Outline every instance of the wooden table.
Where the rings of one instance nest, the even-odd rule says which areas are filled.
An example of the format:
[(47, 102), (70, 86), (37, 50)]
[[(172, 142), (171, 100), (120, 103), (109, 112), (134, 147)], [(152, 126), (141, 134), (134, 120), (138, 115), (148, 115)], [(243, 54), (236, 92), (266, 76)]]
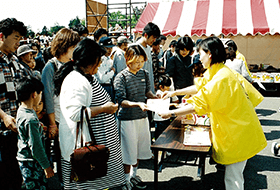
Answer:
[[(198, 166), (198, 176), (200, 177), (204, 175), (205, 173), (205, 160), (208, 153), (210, 149), (210, 146), (187, 146), (183, 144), (184, 138), (185, 125), (180, 124), (183, 117), (177, 117), (159, 137), (151, 147), (151, 148), (154, 152), (154, 189), (157, 190), (158, 188), (158, 151), (167, 151), (172, 153), (185, 152), (183, 153), (197, 154), (199, 159), (199, 163), (197, 164), (192, 164), (184, 163), (187, 165), (191, 165)], [(162, 153), (162, 158), (159, 164), (160, 166), (163, 162), (163, 155)]]

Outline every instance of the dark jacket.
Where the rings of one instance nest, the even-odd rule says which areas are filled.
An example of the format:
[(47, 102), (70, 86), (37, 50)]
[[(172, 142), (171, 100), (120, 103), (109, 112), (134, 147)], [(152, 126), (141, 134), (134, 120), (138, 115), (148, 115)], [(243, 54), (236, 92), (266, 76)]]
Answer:
[(173, 78), (174, 85), (175, 89), (181, 89), (190, 86), (194, 84), (193, 81), (194, 78), (192, 72), (193, 66), (192, 61), (190, 56), (188, 55), (184, 58), (175, 53), (176, 54), (169, 59), (168, 59), (166, 67), (166, 74)]

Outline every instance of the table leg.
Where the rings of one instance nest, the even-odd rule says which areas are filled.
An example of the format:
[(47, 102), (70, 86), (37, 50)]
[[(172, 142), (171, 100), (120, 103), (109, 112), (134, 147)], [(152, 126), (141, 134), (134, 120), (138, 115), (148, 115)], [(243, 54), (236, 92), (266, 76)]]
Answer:
[(199, 157), (199, 161), (198, 172), (197, 176), (200, 177), (204, 176), (205, 174), (205, 163), (206, 155), (204, 154), (200, 154)]
[(154, 150), (154, 189), (157, 190), (158, 188), (158, 150)]

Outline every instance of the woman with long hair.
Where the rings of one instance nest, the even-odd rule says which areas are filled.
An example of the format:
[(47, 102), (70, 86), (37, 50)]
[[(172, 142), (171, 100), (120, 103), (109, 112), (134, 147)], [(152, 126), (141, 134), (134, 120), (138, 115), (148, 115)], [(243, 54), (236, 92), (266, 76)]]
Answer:
[[(101, 62), (101, 56), (105, 54), (106, 50), (101, 47), (93, 40), (86, 38), (80, 41), (73, 52), (73, 59), (63, 65), (57, 73), (55, 80), (56, 93), (60, 95), (60, 102), (61, 112), (59, 133), (61, 154), (62, 158), (62, 176), (64, 185), (64, 189), (105, 189), (120, 186), (125, 184), (124, 174), (122, 162), (122, 156), (119, 141), (117, 128), (114, 114), (118, 108), (118, 104), (112, 103), (109, 95), (102, 87), (93, 75), (96, 73)], [(110, 149), (110, 155), (108, 163), (108, 170), (106, 176), (93, 180), (82, 182), (78, 182), (70, 181), (71, 169), (70, 156), (74, 149), (76, 138), (76, 129), (77, 123), (80, 119), (81, 110), (84, 105), (90, 117), (90, 123), (87, 125), (92, 128), (97, 144), (103, 144)], [(91, 141), (88, 128), (84, 126), (83, 131), (83, 137), (85, 143)]]

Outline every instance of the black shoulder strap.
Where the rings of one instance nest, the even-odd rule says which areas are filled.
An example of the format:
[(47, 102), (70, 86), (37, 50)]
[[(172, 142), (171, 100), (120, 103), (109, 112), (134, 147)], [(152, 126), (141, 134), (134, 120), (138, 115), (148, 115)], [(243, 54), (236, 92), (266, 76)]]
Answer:
[(86, 119), (88, 124), (88, 126), (89, 132), (94, 146), (96, 144), (96, 140), (91, 127), (90, 125), (89, 116), (85, 106), (84, 105), (81, 109), (80, 120), (81, 121), (77, 122), (76, 134), (76, 138), (75, 149), (77, 148), (77, 144), (79, 131), (81, 128), (81, 148), (83, 145), (83, 120), (84, 116), (83, 115), (85, 110)]
[(88, 127), (91, 138), (94, 145), (96, 144), (96, 140), (91, 127), (90, 125), (89, 116), (85, 106), (84, 107), (83, 105), (82, 110), (85, 110), (86, 119), (88, 124)]
[(77, 144), (79, 131), (80, 127), (81, 129), (81, 148), (83, 145), (83, 132), (82, 128), (83, 124), (83, 109), (82, 107), (80, 116), (80, 120), (81, 121), (77, 122), (76, 135), (75, 149), (74, 147), (75, 150), (77, 148)]

